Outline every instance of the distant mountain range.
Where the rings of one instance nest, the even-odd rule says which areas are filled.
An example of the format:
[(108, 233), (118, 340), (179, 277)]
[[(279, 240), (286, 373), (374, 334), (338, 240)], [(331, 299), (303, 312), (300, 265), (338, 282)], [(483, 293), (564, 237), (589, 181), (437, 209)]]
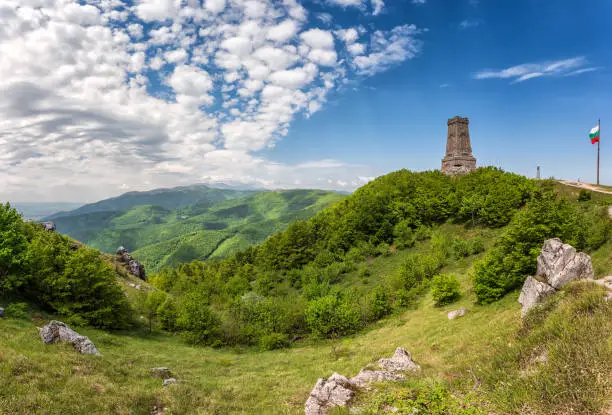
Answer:
[(58, 231), (104, 252), (114, 252), (118, 246), (125, 246), (150, 272), (192, 260), (222, 257), (236, 251), (261, 242), (273, 233), (284, 229), (293, 221), (308, 218), (344, 197), (341, 193), (319, 190), (242, 190), (213, 188), (203, 184), (165, 189), (158, 189), (142, 192), (128, 192), (120, 196), (81, 206), (73, 210), (55, 213), (42, 219), (54, 221)]
[(80, 207), (83, 203), (11, 203), (11, 205), (19, 211), (25, 220), (40, 220), (40, 219), (53, 214), (57, 212), (71, 210)]

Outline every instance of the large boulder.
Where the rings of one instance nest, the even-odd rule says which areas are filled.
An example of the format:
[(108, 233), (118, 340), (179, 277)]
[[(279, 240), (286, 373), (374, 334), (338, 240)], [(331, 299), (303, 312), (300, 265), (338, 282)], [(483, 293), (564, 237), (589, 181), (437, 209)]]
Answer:
[(575, 248), (568, 244), (564, 244), (559, 238), (554, 238), (545, 241), (541, 252), (537, 260), (537, 266), (536, 277), (543, 277), (546, 283), (557, 290), (572, 281), (580, 279), (594, 279), (594, 273), (590, 257), (585, 253), (578, 253)]
[(522, 306), (521, 315), (524, 316), (532, 307), (541, 302), (547, 297), (553, 295), (556, 291), (553, 287), (543, 282), (539, 281), (533, 277), (529, 276), (526, 280), (522, 288), (518, 301)]
[(522, 307), (521, 313), (522, 317), (534, 306), (570, 282), (577, 280), (593, 280), (594, 273), (590, 257), (585, 253), (578, 253), (571, 245), (565, 244), (558, 238), (554, 238), (545, 241), (540, 254), (537, 259), (537, 268), (535, 277), (528, 277), (525, 281), (518, 300)]
[(39, 331), (41, 338), (45, 344), (50, 344), (63, 341), (72, 343), (75, 349), (81, 353), (93, 355), (100, 355), (94, 343), (89, 340), (87, 336), (82, 336), (73, 330), (63, 322), (52, 320), (49, 324), (39, 329)]
[(467, 313), (467, 309), (463, 308), (460, 308), (460, 309), (453, 311), (449, 312), (447, 315), (448, 319), (451, 320), (461, 317), (465, 316)]
[(311, 392), (309, 397), (305, 405), (305, 415), (323, 415), (332, 408), (338, 406), (346, 406), (349, 401), (353, 398), (355, 392), (351, 389), (354, 385), (347, 378), (337, 373), (333, 373), (328, 379), (319, 379)]
[(420, 366), (413, 361), (410, 354), (404, 348), (398, 347), (394, 354), (391, 358), (381, 358), (378, 362), (380, 367), (384, 370), (389, 372), (404, 371), (416, 371), (420, 370)]
[(358, 374), (350, 379), (350, 382), (357, 386), (362, 387), (366, 387), (370, 383), (374, 382), (393, 381), (401, 380), (405, 378), (405, 375), (401, 373), (391, 372), (376, 370), (371, 370), (366, 368), (361, 370)]

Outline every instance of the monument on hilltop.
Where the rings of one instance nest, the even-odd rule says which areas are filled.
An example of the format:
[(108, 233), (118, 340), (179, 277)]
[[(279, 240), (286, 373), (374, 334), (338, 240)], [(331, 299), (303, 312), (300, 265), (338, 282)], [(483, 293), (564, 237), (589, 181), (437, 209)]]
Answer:
[(453, 175), (466, 174), (476, 169), (476, 160), (473, 156), (470, 142), (469, 127), (469, 119), (462, 117), (456, 116), (447, 120), (448, 129), (446, 150), (446, 154), (442, 161), (441, 171), (446, 174)]

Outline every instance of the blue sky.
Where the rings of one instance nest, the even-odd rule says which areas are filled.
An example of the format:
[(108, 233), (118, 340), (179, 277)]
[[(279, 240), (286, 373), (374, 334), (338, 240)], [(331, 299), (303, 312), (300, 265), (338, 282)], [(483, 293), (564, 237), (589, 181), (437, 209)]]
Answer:
[(588, 131), (602, 118), (601, 183), (612, 184), (612, 151), (607, 149), (607, 124), (612, 125), (612, 90), (609, 18), (612, 14), (612, 3), (602, 0), (585, 2), (540, 0), (281, 0), (4, 0), (0, 5), (0, 93), (4, 98), (0, 105), (0, 200), (88, 202), (130, 191), (199, 183), (227, 183), (269, 188), (312, 187), (350, 191), (381, 174), (403, 168), (420, 171), (439, 168), (445, 147), (447, 119), (456, 115), (469, 117), (472, 146), (479, 165), (493, 165), (533, 177), (539, 164), (543, 176), (595, 182), (596, 147), (588, 141)]
[[(610, 40), (612, 35), (607, 19), (612, 15), (612, 3), (603, 1), (584, 3), (565, 1), (488, 1), (472, 2), (466, 1), (429, 1), (425, 4), (412, 4), (407, 1), (395, 3), (382, 18), (392, 26), (405, 19), (429, 30), (423, 37), (423, 49), (419, 56), (382, 75), (366, 80), (354, 90), (338, 94), (332, 104), (306, 121), (297, 121), (289, 136), (268, 152), (270, 157), (293, 161), (311, 158), (329, 157), (374, 166), (380, 173), (403, 168), (422, 170), (438, 168), (444, 151), (446, 135), (446, 119), (458, 114), (469, 117), (473, 149), (480, 165), (493, 165), (534, 177), (537, 165), (541, 166), (543, 176), (595, 182), (596, 145), (590, 145), (587, 132), (603, 117), (602, 138), (601, 183), (612, 183), (612, 151), (606, 148), (606, 121), (610, 120), (610, 133), (612, 138), (612, 114), (612, 89)], [(549, 76), (513, 83), (514, 79), (474, 79), (474, 74), (485, 69), (503, 69), (521, 64), (563, 60), (582, 56), (595, 71), (569, 76)], [(313, 146), (311, 137), (317, 137), (318, 146)]]

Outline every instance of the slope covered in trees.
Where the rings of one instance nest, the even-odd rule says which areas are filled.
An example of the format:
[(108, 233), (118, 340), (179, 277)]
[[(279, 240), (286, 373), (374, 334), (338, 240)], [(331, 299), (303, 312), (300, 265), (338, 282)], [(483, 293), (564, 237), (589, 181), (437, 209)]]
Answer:
[[(408, 307), (429, 288), (432, 280), (449, 261), (481, 252), (484, 248), (483, 238), (491, 231), (500, 234), (481, 262), (475, 266), (474, 288), (478, 303), (489, 303), (520, 286), (525, 277), (535, 270), (535, 259), (544, 240), (551, 237), (561, 237), (581, 250), (591, 251), (609, 241), (611, 225), (603, 204), (558, 198), (552, 182), (538, 182), (493, 168), (482, 168), (466, 176), (451, 178), (437, 172), (415, 173), (403, 170), (381, 177), (310, 219), (293, 223), (285, 231), (275, 234), (260, 245), (238, 253), (223, 261), (195, 262), (164, 270), (151, 278), (156, 286), (169, 294), (168, 299), (173, 305), (164, 309), (165, 329), (183, 331), (190, 341), (207, 344), (259, 344), (265, 348), (283, 347), (293, 339), (311, 334), (317, 337), (336, 337), (353, 333), (397, 309)], [(369, 280), (367, 262), (378, 255), (389, 256), (398, 249), (413, 247), (416, 243), (421, 251), (410, 255), (393, 271), (362, 284), (359, 280)], [(454, 236), (446, 226), (459, 226), (469, 230), (469, 234)], [(434, 280), (445, 286), (453, 286), (452, 279), (439, 277)], [(194, 324), (206, 317), (205, 327)]]
[(59, 231), (104, 252), (114, 252), (118, 246), (126, 246), (149, 271), (156, 271), (165, 266), (172, 266), (197, 259), (202, 260), (212, 257), (222, 257), (264, 241), (266, 237), (287, 227), (291, 221), (308, 218), (343, 197), (339, 193), (316, 190), (267, 191), (241, 191), (226, 189), (214, 189), (203, 186), (188, 187), (137, 193), (128, 193), (119, 197), (84, 206), (72, 212), (63, 213), (50, 217), (55, 223)]
[(98, 251), (83, 246), (55, 232), (48, 232), (39, 224), (23, 221), (18, 212), (7, 204), (0, 206), (0, 296), (4, 298), (24, 298), (44, 309), (62, 316), (75, 323), (110, 328), (127, 328), (131, 322), (131, 308), (117, 280), (117, 273), (100, 255)]

